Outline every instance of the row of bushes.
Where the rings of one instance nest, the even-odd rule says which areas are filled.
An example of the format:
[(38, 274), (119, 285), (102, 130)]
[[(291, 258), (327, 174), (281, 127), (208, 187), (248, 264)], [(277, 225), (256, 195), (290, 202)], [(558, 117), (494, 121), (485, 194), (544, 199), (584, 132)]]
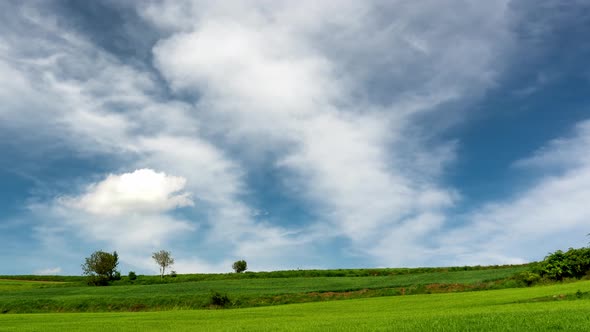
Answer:
[(576, 249), (572, 248), (565, 252), (559, 250), (550, 254), (541, 262), (537, 266), (535, 272), (543, 276), (553, 280), (562, 280), (565, 278), (582, 278), (590, 273), (590, 247)]
[(569, 278), (574, 278), (578, 279), (587, 277), (590, 278), (590, 247), (586, 247), (577, 249), (571, 248), (565, 252), (558, 250), (545, 257), (543, 261), (536, 263), (530, 265), (531, 269), (518, 274), (513, 278), (529, 286), (544, 281), (550, 282), (557, 281), (562, 281)]
[(122, 280), (113, 282), (112, 285), (138, 284), (142, 285), (202, 281), (225, 280), (288, 278), (338, 277), (357, 277), (406, 275), (426, 273), (439, 273), (465, 271), (507, 269), (522, 266), (525, 268), (529, 265), (505, 265), (499, 266), (495, 266), (469, 266), (436, 268), (386, 268), (364, 269), (344, 269), (322, 270), (290, 270), (261, 272), (225, 273), (179, 274), (173, 278), (161, 278), (158, 276), (150, 276), (146, 275), (138, 276), (137, 279), (124, 277)]

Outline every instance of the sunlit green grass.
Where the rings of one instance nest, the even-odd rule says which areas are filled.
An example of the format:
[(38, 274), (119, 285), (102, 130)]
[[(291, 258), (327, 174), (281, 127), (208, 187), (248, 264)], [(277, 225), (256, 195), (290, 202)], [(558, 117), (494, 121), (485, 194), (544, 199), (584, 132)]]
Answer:
[(315, 331), (557, 331), (590, 331), (590, 300), (585, 299), (566, 301), (536, 302), (532, 300), (542, 297), (558, 297), (563, 294), (590, 291), (590, 280), (572, 283), (538, 287), (474, 292), (400, 296), (255, 308), (222, 310), (172, 311), (129, 313), (32, 314), (0, 315), (0, 330), (5, 331), (160, 331)]

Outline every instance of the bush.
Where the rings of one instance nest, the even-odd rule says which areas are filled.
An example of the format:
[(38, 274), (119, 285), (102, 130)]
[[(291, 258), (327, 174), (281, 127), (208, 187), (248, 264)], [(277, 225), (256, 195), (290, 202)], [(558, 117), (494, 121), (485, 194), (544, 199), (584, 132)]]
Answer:
[(527, 271), (525, 271), (520, 273), (515, 276), (515, 279), (522, 282), (528, 286), (530, 286), (534, 284), (539, 281), (542, 277), (538, 274), (533, 272)]
[(581, 248), (577, 249), (571, 248), (566, 252), (559, 250), (550, 254), (539, 264), (539, 271), (542, 276), (555, 280), (562, 280), (565, 278), (583, 278), (590, 270), (590, 248)]
[(137, 278), (137, 276), (135, 272), (134, 271), (130, 271), (128, 275), (129, 280), (136, 280)]
[(247, 270), (247, 262), (244, 260), (241, 260), (234, 262), (232, 267), (236, 273), (241, 273)]
[(209, 304), (212, 306), (221, 307), (225, 307), (230, 304), (230, 300), (227, 294), (220, 294), (222, 293), (212, 291), (211, 295), (210, 296), (210, 300)]
[(170, 272), (170, 277), (174, 278), (177, 277), (177, 272), (173, 270), (173, 271)]
[(105, 276), (101, 275), (89, 275), (87, 278), (87, 284), (91, 286), (107, 286), (109, 283), (109, 278)]

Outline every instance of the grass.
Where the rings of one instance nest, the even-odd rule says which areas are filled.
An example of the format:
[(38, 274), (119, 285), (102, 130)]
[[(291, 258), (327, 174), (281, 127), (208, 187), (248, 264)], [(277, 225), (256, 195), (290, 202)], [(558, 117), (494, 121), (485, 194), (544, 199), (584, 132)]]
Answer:
[(0, 315), (0, 330), (5, 331), (90, 331), (159, 331), (163, 330), (184, 331), (351, 331), (556, 331), (590, 331), (590, 300), (582, 297), (566, 301), (538, 302), (534, 299), (590, 292), (590, 281), (577, 282), (538, 287), (472, 292), (386, 297), (340, 301), (230, 310), (187, 310), (133, 313), (85, 313)]
[(18, 286), (19, 281), (6, 281), (12, 284), (9, 291), (0, 292), (0, 313), (128, 311), (135, 311), (206, 308), (210, 306), (211, 291), (227, 294), (231, 301), (231, 306), (242, 307), (369, 297), (391, 295), (446, 292), (499, 287), (507, 287), (494, 281), (502, 280), (505, 284), (507, 279), (526, 268), (521, 266), (490, 269), (466, 270), (395, 274), (387, 276), (343, 277), (308, 277), (227, 279), (177, 282), (168, 284), (124, 285), (105, 287), (95, 287), (81, 286), (78, 282), (66, 283), (40, 283), (33, 288), (30, 281), (20, 281), (24, 285)]

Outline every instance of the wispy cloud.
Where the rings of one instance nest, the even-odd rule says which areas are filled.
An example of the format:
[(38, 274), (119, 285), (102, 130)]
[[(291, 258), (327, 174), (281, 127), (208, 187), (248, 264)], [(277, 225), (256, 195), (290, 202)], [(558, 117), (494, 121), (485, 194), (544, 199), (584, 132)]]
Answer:
[(34, 274), (39, 275), (57, 275), (61, 273), (62, 271), (63, 270), (59, 267), (55, 267), (51, 268), (47, 268), (35, 271)]
[(524, 169), (541, 168), (541, 173), (532, 185), (501, 201), (491, 202), (464, 216), (466, 224), (448, 235), (441, 245), (441, 252), (455, 253), (450, 262), (465, 262), (472, 264), (514, 262), (522, 262), (541, 259), (545, 253), (570, 246), (585, 245), (584, 234), (588, 233), (590, 214), (590, 208), (586, 202), (590, 194), (590, 153), (590, 121), (583, 121), (577, 125), (572, 136), (555, 139), (540, 149), (529, 158), (521, 160), (517, 164)]
[[(493, 84), (493, 63), (502, 52), (501, 42), (506, 38), (503, 3), (468, 9), (469, 19), (443, 23), (452, 5), (429, 3), (412, 8), (401, 5), (392, 8), (376, 2), (352, 3), (299, 3), (295, 6), (284, 3), (227, 6), (205, 2), (184, 1), (153, 4), (142, 11), (146, 18), (171, 32), (171, 36), (161, 41), (154, 47), (155, 65), (175, 90), (200, 93), (200, 99), (197, 105), (213, 128), (229, 128), (222, 136), (228, 143), (259, 151), (276, 151), (274, 163), (284, 174), (284, 190), (307, 201), (319, 224), (330, 225), (330, 231), (324, 237), (345, 237), (352, 240), (354, 250), (388, 264), (409, 262), (407, 255), (394, 257), (375, 246), (394, 234), (407, 234), (408, 226), (415, 235), (412, 241), (399, 242), (399, 250), (419, 246), (419, 237), (439, 228), (444, 221), (443, 210), (451, 206), (458, 196), (452, 188), (442, 188), (438, 182), (439, 171), (454, 157), (453, 141), (426, 145), (422, 139), (427, 136), (414, 121), (416, 116), (433, 112), (444, 103), (473, 97)], [(479, 29), (465, 27), (475, 17), (482, 20)], [(441, 21), (431, 23), (437, 29), (423, 29), (423, 23), (434, 18)], [(369, 80), (384, 80), (376, 91), (371, 90)], [(445, 38), (452, 35), (453, 41), (439, 39), (439, 29), (445, 30)], [(380, 17), (380, 10), (389, 12), (387, 19)]]
[[(450, 210), (461, 202), (461, 191), (445, 181), (446, 170), (455, 162), (461, 142), (440, 134), (468, 115), (473, 102), (495, 86), (514, 44), (509, 1), (468, 4), (462, 1), (408, 3), (375, 1), (221, 2), (180, 0), (124, 4), (155, 31), (151, 63), (139, 63), (114, 55), (50, 14), (41, 14), (36, 5), (22, 4), (13, 8), (14, 16), (0, 24), (4, 31), (0, 36), (0, 104), (0, 130), (14, 138), (10, 142), (44, 158), (95, 158), (111, 161), (109, 170), (91, 170), (84, 176), (68, 179), (66, 189), (31, 203), (35, 215), (52, 217), (35, 228), (51, 243), (67, 246), (61, 239), (83, 238), (94, 244), (127, 250), (127, 264), (150, 270), (149, 250), (165, 246), (177, 251), (178, 272), (226, 270), (233, 258), (247, 258), (252, 269), (299, 268), (323, 252), (326, 243), (338, 242), (341, 247), (331, 250), (338, 258), (361, 257), (367, 265), (420, 265), (446, 261), (455, 263), (518, 262), (528, 259), (526, 241), (550, 238), (550, 233), (578, 231), (587, 215), (582, 206), (588, 184), (588, 123), (581, 123), (573, 137), (556, 139), (531, 157), (515, 164), (522, 168), (536, 167), (546, 173), (538, 182), (504, 201), (487, 204), (460, 217), (464, 225), (458, 225)], [(306, 210), (306, 221), (289, 215), (273, 216), (255, 213), (271, 203), (255, 199), (268, 185)], [(252, 173), (274, 171), (276, 181), (252, 186)], [(504, 248), (499, 243), (510, 240), (521, 244)], [(549, 172), (547, 165), (559, 166), (560, 173)], [(521, 234), (521, 243), (512, 238)]]
[(517, 161), (513, 164), (519, 168), (534, 168), (543, 170), (568, 169), (583, 167), (590, 165), (590, 155), (588, 152), (590, 144), (590, 121), (582, 121), (575, 126), (573, 134), (568, 137), (567, 136), (554, 139), (538, 150), (532, 156)]
[[(57, 201), (35, 203), (31, 206), (39, 219), (44, 220), (46, 215), (61, 216), (50, 225), (44, 222), (37, 227), (40, 236), (51, 244), (60, 242), (60, 238), (74, 234), (88, 241), (96, 241), (129, 249), (138, 245), (146, 246), (164, 245), (170, 234), (198, 228), (208, 224), (217, 225), (221, 216), (227, 229), (232, 229), (238, 234), (226, 240), (230, 257), (242, 230), (252, 236), (267, 229), (251, 218), (250, 208), (238, 197), (243, 194), (242, 169), (221, 150), (200, 134), (200, 120), (191, 114), (197, 111), (193, 106), (181, 100), (165, 100), (157, 90), (156, 78), (149, 72), (125, 63), (89, 42), (81, 36), (56, 23), (50, 16), (41, 16), (33, 6), (24, 3), (14, 11), (20, 19), (5, 36), (16, 34), (22, 37), (2, 39), (3, 51), (0, 67), (11, 79), (2, 81), (3, 92), (14, 90), (0, 95), (3, 105), (11, 105), (1, 111), (2, 127), (14, 131), (13, 143), (39, 150), (38, 155), (77, 154), (78, 159), (88, 156), (126, 160), (129, 164), (119, 166), (120, 173), (95, 181), (103, 174), (90, 174), (88, 179), (69, 179), (74, 184), (91, 185)], [(192, 202), (186, 194), (174, 194), (175, 190), (184, 188), (199, 195), (199, 218), (190, 222), (177, 219), (164, 211), (175, 206), (189, 206)], [(46, 47), (28, 51), (22, 36), (33, 35)], [(130, 170), (148, 167), (175, 175), (169, 176), (147, 170), (126, 174)], [(264, 243), (264, 238), (253, 238), (259, 243)], [(33, 135), (19, 135), (22, 131)], [(42, 35), (35, 35), (40, 28)]]

